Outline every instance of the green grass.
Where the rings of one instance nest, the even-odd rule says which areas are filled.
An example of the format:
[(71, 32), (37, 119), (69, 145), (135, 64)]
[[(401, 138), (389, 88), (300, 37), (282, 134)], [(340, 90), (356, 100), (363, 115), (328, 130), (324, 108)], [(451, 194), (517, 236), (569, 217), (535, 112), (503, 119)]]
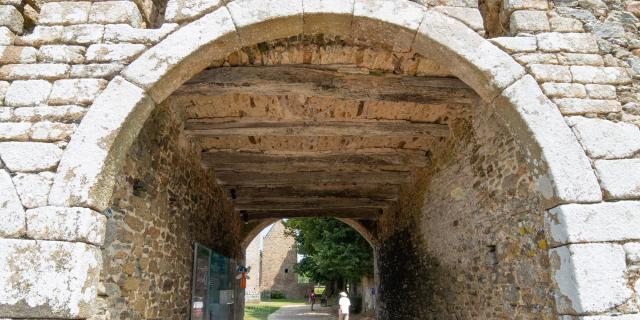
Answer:
[(265, 301), (258, 303), (249, 303), (245, 304), (245, 315), (244, 320), (266, 320), (269, 315), (277, 311), (281, 307), (285, 305), (299, 304), (303, 305), (306, 302), (302, 300), (280, 299), (272, 299), (274, 300)]

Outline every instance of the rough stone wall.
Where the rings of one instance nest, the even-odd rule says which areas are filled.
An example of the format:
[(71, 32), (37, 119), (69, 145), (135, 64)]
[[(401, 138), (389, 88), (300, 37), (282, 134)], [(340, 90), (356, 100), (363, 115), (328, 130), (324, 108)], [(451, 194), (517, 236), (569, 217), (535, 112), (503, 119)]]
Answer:
[[(7, 205), (0, 209), (4, 223), (0, 227), (1, 262), (13, 256), (22, 268), (7, 270), (3, 262), (5, 274), (21, 274), (25, 280), (46, 275), (66, 280), (58, 287), (39, 287), (26, 280), (20, 290), (6, 278), (0, 278), (0, 308), (3, 316), (84, 317), (94, 294), (97, 277), (91, 272), (100, 268), (99, 263), (55, 265), (46, 264), (52, 254), (70, 256), (72, 261), (86, 261), (85, 256), (97, 256), (103, 237), (104, 216), (90, 207), (70, 208), (48, 202), (47, 198), (58, 163), (80, 120), (109, 80), (143, 52), (170, 34), (221, 5), (218, 1), (169, 1), (165, 18), (166, 23), (157, 29), (143, 29), (145, 17), (134, 3), (126, 1), (91, 2), (46, 2), (41, 6), (34, 30), (29, 29), (21, 2), (7, 0), (0, 2), (0, 189), (0, 200)], [(564, 205), (548, 213), (553, 246), (550, 263), (557, 265), (551, 273), (558, 286), (559, 312), (572, 319), (574, 315), (637, 313), (636, 254), (631, 244), (640, 240), (638, 210), (640, 195), (640, 176), (638, 116), (637, 33), (638, 1), (531, 1), (509, 0), (501, 4), (499, 14), (507, 17), (505, 36), (491, 41), (524, 66), (564, 115), (591, 160), (603, 191), (604, 203)], [(479, 12), (466, 10), (435, 8), (477, 30)], [(473, 8), (474, 3), (447, 1), (425, 4)], [(195, 43), (195, 38), (181, 40), (180, 45)], [(635, 308), (617, 307), (636, 303)], [(35, 250), (26, 255), (25, 246)]]
[(201, 168), (197, 150), (181, 132), (181, 114), (169, 105), (165, 104), (157, 107), (145, 124), (142, 131), (128, 153), (125, 162), (118, 175), (111, 209), (112, 215), (107, 222), (107, 234), (104, 247), (99, 312), (93, 319), (183, 319), (190, 312), (194, 242), (199, 242), (213, 250), (233, 258), (239, 257), (240, 221), (225, 198), (222, 189), (216, 185), (213, 175)]
[(295, 246), (295, 238), (288, 236), (284, 233), (284, 226), (281, 221), (277, 221), (273, 226), (263, 240), (263, 250), (261, 266), (260, 285), (261, 292), (277, 291), (285, 294), (286, 298), (291, 299), (297, 299), (302, 298), (313, 288), (313, 284), (299, 284), (297, 275), (294, 270), (294, 267), (297, 262), (297, 252)]
[(381, 301), (382, 319), (556, 319), (544, 227), (544, 210), (534, 191), (531, 172), (517, 143), (504, 126), (501, 120), (486, 107), (478, 107), (473, 122), (464, 121), (457, 124), (454, 133), (457, 139), (439, 153), (434, 154), (434, 168), (419, 174), (415, 184), (404, 189), (396, 207), (385, 214), (379, 222), (378, 233), (380, 244), (378, 260), (380, 280), (379, 297)]

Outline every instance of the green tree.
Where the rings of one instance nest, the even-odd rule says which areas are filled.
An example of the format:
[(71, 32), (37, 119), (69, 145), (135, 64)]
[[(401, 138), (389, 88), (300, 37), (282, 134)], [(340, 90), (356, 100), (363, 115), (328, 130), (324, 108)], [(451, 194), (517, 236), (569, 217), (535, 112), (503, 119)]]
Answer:
[(297, 273), (307, 276), (315, 282), (324, 283), (328, 287), (330, 295), (335, 290), (340, 290), (344, 288), (347, 281), (356, 282), (364, 276), (370, 276), (373, 271), (372, 249), (368, 243), (359, 233), (349, 226), (335, 219), (323, 218), (297, 218), (284, 221), (287, 233), (295, 238), (298, 252), (304, 257), (295, 267)]

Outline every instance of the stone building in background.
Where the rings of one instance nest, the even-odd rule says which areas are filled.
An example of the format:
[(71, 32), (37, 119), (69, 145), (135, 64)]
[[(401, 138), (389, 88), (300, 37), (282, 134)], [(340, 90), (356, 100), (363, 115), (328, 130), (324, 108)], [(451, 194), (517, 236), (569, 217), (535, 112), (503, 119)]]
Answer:
[[(255, 291), (259, 292), (262, 298), (267, 300), (274, 296), (283, 295), (288, 299), (302, 299), (306, 297), (313, 288), (313, 284), (306, 281), (301, 281), (300, 277), (295, 273), (294, 268), (297, 261), (297, 251), (295, 245), (295, 238), (285, 235), (285, 228), (281, 221), (274, 223), (268, 232), (263, 238), (260, 236), (256, 237), (249, 245), (246, 252), (246, 265), (252, 267), (251, 275), (255, 278), (248, 281), (245, 296), (245, 301), (255, 301)], [(259, 250), (261, 241), (263, 250)]]
[[(185, 319), (192, 308), (192, 286), (204, 284), (192, 279), (194, 242), (200, 243), (242, 266), (247, 245), (264, 227), (286, 216), (335, 216), (359, 231), (372, 246), (375, 257), (376, 312), (380, 319), (504, 319), (620, 320), (640, 317), (640, 34), (640, 2), (633, 0), (232, 0), (192, 0), (42, 1), (0, 0), (0, 319)], [(241, 319), (243, 298), (235, 280), (226, 278), (229, 287), (217, 295)]]
[(261, 299), (260, 295), (261, 291), (260, 289), (261, 265), (261, 245), (262, 239), (261, 235), (259, 235), (253, 239), (247, 247), (245, 254), (245, 266), (252, 268), (249, 273), (249, 279), (247, 279), (247, 283), (244, 294), (245, 302), (259, 302)]

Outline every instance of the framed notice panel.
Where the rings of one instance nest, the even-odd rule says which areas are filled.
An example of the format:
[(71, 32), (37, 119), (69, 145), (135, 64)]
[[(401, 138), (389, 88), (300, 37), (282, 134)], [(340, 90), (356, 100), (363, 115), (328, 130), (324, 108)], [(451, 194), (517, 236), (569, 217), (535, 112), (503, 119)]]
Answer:
[(196, 242), (194, 250), (194, 258), (192, 290), (191, 315), (190, 320), (210, 320), (207, 314), (206, 305), (208, 300), (209, 278), (210, 266), (211, 250), (204, 246)]
[(235, 271), (237, 267), (235, 261), (212, 250), (196, 242), (194, 250), (193, 285), (192, 287), (191, 320), (230, 320), (234, 319), (235, 286)]

